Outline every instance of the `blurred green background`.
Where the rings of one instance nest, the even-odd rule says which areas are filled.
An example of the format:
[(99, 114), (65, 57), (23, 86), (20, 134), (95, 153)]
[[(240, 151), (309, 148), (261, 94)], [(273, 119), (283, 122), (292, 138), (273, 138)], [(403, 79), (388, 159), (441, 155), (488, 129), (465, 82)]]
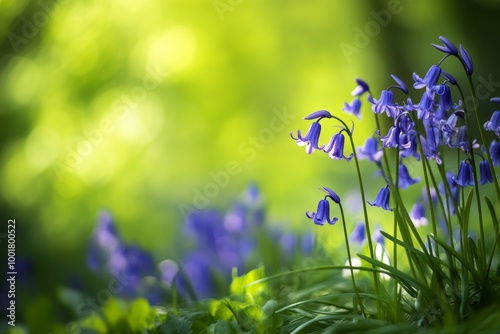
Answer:
[[(441, 35), (466, 46), (476, 64), (475, 76), (500, 82), (500, 71), (497, 58), (500, 2), (491, 0), (461, 1), (334, 1), (296, 2), (253, 0), (190, 1), (148, 0), (67, 1), (45, 0), (38, 1), (2, 0), (0, 4), (0, 155), (1, 213), (4, 224), (8, 218), (16, 218), (18, 253), (36, 262), (48, 281), (55, 281), (82, 265), (87, 242), (100, 209), (110, 209), (125, 239), (151, 249), (159, 259), (177, 254), (173, 241), (183, 223), (183, 209), (194, 206), (199, 191), (211, 193), (205, 205), (226, 209), (249, 182), (256, 182), (264, 195), (269, 221), (301, 231), (311, 226), (303, 211), (315, 209), (319, 193), (317, 187), (329, 186), (345, 196), (354, 182), (351, 163), (330, 161), (325, 155), (308, 155), (289, 138), (289, 131), (307, 130), (308, 124), (300, 119), (319, 108), (340, 114), (344, 101), (350, 102), (355, 76), (367, 80), (375, 93), (391, 84), (389, 72), (410, 83), (413, 70), (421, 75), (442, 56), (429, 45)], [(361, 122), (354, 120), (359, 145), (374, 131), (371, 116)], [(371, 182), (371, 198), (382, 184)], [(209, 189), (215, 175), (223, 185)], [(496, 85), (490, 96), (500, 95)], [(373, 171), (371, 167), (365, 171), (368, 178)]]

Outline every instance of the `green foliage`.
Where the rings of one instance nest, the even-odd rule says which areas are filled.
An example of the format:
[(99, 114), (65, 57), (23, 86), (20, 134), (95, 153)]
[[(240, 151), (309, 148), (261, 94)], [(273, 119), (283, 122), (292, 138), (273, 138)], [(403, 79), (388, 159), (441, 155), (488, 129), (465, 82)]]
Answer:
[(80, 326), (83, 330), (89, 331), (93, 333), (126, 334), (139, 334), (148, 332), (154, 328), (154, 322), (157, 312), (153, 307), (152, 309), (146, 299), (137, 299), (129, 303), (113, 299), (105, 304), (100, 315), (94, 313), (81, 321)]

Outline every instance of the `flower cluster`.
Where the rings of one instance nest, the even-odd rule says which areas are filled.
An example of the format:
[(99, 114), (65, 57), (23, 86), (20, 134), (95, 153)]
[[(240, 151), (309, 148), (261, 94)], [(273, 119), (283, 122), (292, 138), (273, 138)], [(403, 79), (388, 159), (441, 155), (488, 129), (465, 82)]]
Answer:
[[(127, 244), (119, 235), (111, 216), (108, 212), (101, 212), (99, 216), (97, 225), (92, 236), (90, 243), (87, 260), (89, 266), (92, 271), (117, 277), (122, 277), (124, 282), (119, 290), (120, 294), (127, 298), (134, 298), (141, 295), (149, 296), (144, 278), (155, 274), (155, 263), (152, 255), (146, 251), (135, 245)], [(151, 301), (159, 301), (159, 298), (152, 296)]]
[(279, 267), (289, 265), (297, 251), (303, 254), (311, 254), (315, 237), (310, 233), (301, 236), (294, 233), (276, 228), (268, 229), (264, 224), (265, 216), (260, 193), (255, 185), (251, 185), (226, 213), (213, 209), (204, 209), (191, 212), (185, 222), (182, 240), (177, 247), (181, 255), (180, 260), (166, 259), (156, 264), (151, 254), (134, 245), (126, 244), (119, 235), (109, 213), (104, 211), (99, 217), (98, 222), (90, 242), (88, 257), (88, 266), (95, 272), (109, 275), (126, 277), (127, 281), (125, 288), (120, 290), (120, 295), (125, 298), (146, 297), (153, 303), (159, 303), (175, 289), (183, 298), (206, 298), (224, 295), (235, 272), (243, 273), (255, 268), (262, 264), (257, 255), (259, 251), (259, 241), (265, 234), (269, 239), (269, 244), (276, 245), (276, 252)]
[[(457, 47), (443, 36), (439, 37), (442, 44), (431, 44), (438, 50), (445, 54), (438, 63), (430, 67), (423, 77), (413, 72), (413, 87), (418, 100), (410, 96), (410, 90), (403, 80), (394, 75), (390, 75), (396, 83), (381, 91), (379, 99), (372, 96), (369, 85), (362, 79), (356, 78), (356, 86), (352, 92), (354, 99), (351, 103), (345, 103), (342, 110), (361, 118), (362, 99), (364, 95), (374, 114), (379, 128), (375, 131), (376, 135), (368, 138), (363, 146), (346, 156), (344, 152), (345, 132), (352, 143), (352, 129), (348, 129), (343, 121), (326, 110), (317, 111), (304, 118), (313, 121), (305, 137), (298, 130), (297, 136), (291, 135), (298, 145), (305, 145), (307, 153), (311, 154), (315, 150), (323, 151), (332, 159), (349, 161), (353, 158), (358, 159), (366, 159), (375, 164), (381, 172), (385, 183), (373, 201), (368, 201), (368, 205), (380, 207), (385, 210), (392, 210), (390, 202), (390, 191), (405, 189), (419, 182), (421, 177), (411, 177), (406, 160), (421, 161), (422, 156), (428, 161), (432, 160), (444, 170), (443, 154), (447, 148), (457, 150), (461, 161), (456, 172), (451, 169), (444, 171), (445, 178), (437, 190), (449, 207), (449, 213), (453, 214), (458, 203), (459, 188), (493, 183), (496, 178), (491, 167), (500, 165), (500, 110), (493, 113), (490, 119), (483, 124), (484, 130), (494, 132), (497, 136), (488, 147), (484, 142), (481, 146), (476, 139), (469, 138), (468, 120), (472, 111), (466, 110), (461, 100), (453, 99), (453, 92), (457, 90), (463, 100), (462, 90), (456, 79), (442, 68), (443, 62), (450, 57), (459, 59), (469, 77), (473, 72), (474, 67), (470, 55), (462, 45)], [(332, 136), (328, 144), (320, 144), (321, 126), (319, 122), (324, 119), (333, 119), (339, 121), (341, 130)], [(332, 224), (336, 221), (329, 218), (329, 204), (326, 197), (318, 202), (318, 211), (314, 214), (305, 213), (315, 224), (322, 225), (326, 222)], [(425, 225), (427, 222), (422, 197), (411, 212), (416, 225)], [(387, 160), (384, 156), (389, 149), (394, 150), (399, 157), (399, 163), (391, 174)], [(384, 113), (390, 120), (391, 125), (385, 134), (381, 133), (379, 118)], [(426, 183), (427, 194), (436, 191), (435, 187)], [(405, 96), (401, 102), (397, 102), (396, 95), (397, 91)], [(492, 98), (491, 102), (500, 103), (500, 98)], [(478, 163), (475, 156), (481, 157)], [(478, 170), (479, 177), (475, 177)]]
[[(414, 277), (424, 289), (409, 294), (418, 305), (426, 304), (425, 309), (434, 309), (435, 314), (442, 313), (441, 320), (452, 316), (462, 320), (469, 315), (481, 299), (486, 303), (489, 297), (477, 296), (477, 290), (492, 291), (491, 282), (498, 282), (498, 275), (490, 271), (498, 243), (498, 221), (496, 211), (500, 202), (500, 189), (494, 168), (500, 164), (500, 110), (494, 111), (487, 121), (481, 119), (485, 113), (480, 114), (472, 77), (474, 66), (470, 55), (462, 45), (457, 46), (441, 35), (441, 44), (431, 44), (444, 55), (438, 63), (431, 65), (423, 77), (413, 72), (411, 87), (396, 75), (391, 75), (394, 83), (374, 96), (367, 82), (358, 78), (352, 94), (354, 101), (344, 103), (342, 110), (361, 120), (364, 97), (370, 107), (377, 127), (361, 147), (356, 148), (353, 140), (354, 122), (350, 130), (342, 119), (326, 110), (317, 111), (304, 118), (313, 121), (305, 137), (298, 131), (292, 138), (310, 154), (317, 150), (328, 154), (330, 158), (355, 164), (360, 192), (364, 221), (350, 228), (350, 238), (340, 198), (333, 190), (323, 186), (326, 195), (319, 200), (316, 212), (306, 214), (316, 225), (335, 224), (340, 218), (331, 218), (331, 203), (337, 203), (343, 228), (347, 258), (344, 266), (336, 266), (347, 280), (350, 276), (354, 294), (353, 311), (359, 311), (365, 318), (369, 312), (369, 303), (363, 304), (363, 296), (356, 282), (356, 273), (365, 270), (372, 273), (375, 293), (382, 301), (382, 280), (393, 279), (392, 296), (386, 295), (389, 300), (396, 299), (404, 306), (407, 302), (406, 298), (401, 299), (401, 287), (406, 286), (405, 290), (415, 285)], [(376, 167), (382, 186), (373, 201), (367, 201), (359, 160), (366, 159)], [(473, 105), (472, 109), (464, 103), (464, 91), (457, 80), (444, 69), (445, 60), (457, 59), (463, 67), (468, 82)], [(368, 205), (381, 208), (393, 213), (390, 234), (377, 228), (372, 235)], [(340, 131), (332, 136), (328, 144), (321, 144), (321, 122), (332, 121), (339, 125)], [(413, 201), (405, 193), (407, 188), (414, 186), (424, 180), (420, 197)], [(412, 270), (411, 282), (400, 276), (401, 261)], [(492, 183), (498, 200), (492, 203), (483, 187)], [(383, 303), (377, 302), (377, 318), (382, 319), (388, 316)], [(357, 258), (351, 256), (351, 244), (363, 246)], [(352, 154), (344, 155), (344, 145), (347, 138)], [(392, 244), (391, 255), (385, 247), (384, 240), (390, 240)], [(491, 219), (485, 219), (484, 203), (488, 208)], [(421, 177), (414, 177), (416, 166), (421, 168)], [(489, 230), (494, 233), (486, 232), (485, 222), (492, 222)], [(398, 248), (404, 249), (407, 256), (402, 259)], [(436, 320), (434, 316), (421, 318), (431, 322)], [(500, 103), (500, 97), (493, 97), (490, 102)], [(363, 253), (366, 240), (369, 256)], [(440, 305), (437, 310), (433, 304), (437, 299)], [(427, 297), (422, 297), (422, 290), (427, 290)], [(422, 307), (416, 306), (416, 312), (422, 312)], [(406, 209), (410, 201), (412, 209)]]

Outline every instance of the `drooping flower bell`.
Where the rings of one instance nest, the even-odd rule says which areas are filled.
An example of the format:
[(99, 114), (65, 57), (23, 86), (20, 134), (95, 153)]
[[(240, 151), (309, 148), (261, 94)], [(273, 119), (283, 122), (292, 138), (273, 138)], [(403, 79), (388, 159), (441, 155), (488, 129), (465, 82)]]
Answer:
[(495, 111), (492, 115), (489, 121), (485, 122), (484, 125), (484, 129), (487, 131), (491, 131), (495, 132), (499, 137), (500, 135), (500, 111)]
[(425, 226), (429, 223), (428, 222), (425, 216), (425, 208), (423, 204), (423, 202), (419, 201), (414, 204), (409, 214), (410, 218), (415, 226), (416, 227)]
[(420, 181), (420, 178), (412, 178), (409, 174), (407, 167), (402, 163), (399, 166), (399, 181), (398, 183), (400, 188), (405, 189), (414, 184)]
[(306, 146), (306, 152), (311, 155), (315, 149), (322, 149), (318, 145), (319, 138), (321, 130), (321, 124), (317, 121), (312, 123), (308, 131), (305, 136), (302, 136), (300, 129), (297, 133), (297, 139), (290, 133), (291, 138), (294, 139), (299, 146)]
[(311, 218), (316, 225), (324, 226), (325, 222), (331, 225), (333, 225), (337, 222), (338, 218), (336, 217), (330, 218), (330, 205), (328, 199), (329, 197), (334, 203), (339, 204), (340, 202), (340, 197), (334, 192), (330, 189), (326, 187), (322, 188), (328, 194), (323, 198), (318, 203), (317, 211), (310, 213), (306, 210), (306, 215), (310, 220)]
[(382, 156), (383, 154), (382, 150), (378, 148), (378, 144), (379, 142), (376, 138), (370, 137), (365, 141), (365, 142), (364, 146), (359, 148), (358, 149), (358, 158), (361, 159), (367, 159), (371, 162), (375, 162), (375, 163), (379, 164)]
[(455, 183), (463, 187), (469, 186), (473, 186), (474, 185), (474, 181), (472, 165), (469, 163), (467, 159), (464, 159), (460, 164), (458, 175), (457, 177), (453, 176), (453, 181), (454, 179)]
[(357, 85), (350, 95), (355, 96), (360, 96), (366, 92), (370, 91), (369, 90), (369, 86), (364, 80), (357, 78), (355, 80), (357, 84)]
[(343, 106), (342, 110), (347, 113), (352, 114), (358, 118), (359, 119), (361, 115), (360, 113), (361, 103), (360, 99), (355, 99), (350, 103), (352, 104), (348, 104), (346, 101), (344, 104), (344, 108)]
[(401, 131), (399, 127), (400, 126), (395, 125), (390, 128), (386, 136), (379, 136), (382, 141), (382, 147), (389, 148), (395, 148), (399, 147), (400, 143), (400, 139)]
[(378, 100), (374, 99), (370, 100), (373, 104), (372, 108), (373, 112), (379, 114), (385, 112), (386, 112), (391, 115), (391, 110), (395, 107), (393, 104), (393, 98), (394, 96), (392, 91), (388, 90), (383, 90), (379, 99)]
[(482, 160), (479, 164), (480, 175), (480, 179), (479, 184), (484, 185), (488, 183), (493, 183), (493, 176), (488, 161), (484, 160)]
[(350, 241), (357, 244), (361, 245), (365, 242), (366, 238), (366, 234), (365, 229), (366, 231), (366, 226), (364, 222), (357, 223), (349, 238)]
[(491, 143), (489, 150), (491, 157), (493, 165), (493, 166), (497, 167), (496, 166), (500, 165), (500, 144), (497, 140), (493, 140)]
[(431, 45), (433, 46), (440, 51), (441, 51), (450, 55), (456, 55), (458, 54), (458, 50), (456, 46), (453, 43), (443, 36), (439, 36), (440, 41), (444, 44), (443, 46), (435, 44), (432, 43)]
[(459, 45), (459, 49), (461, 58), (463, 61), (467, 74), (470, 75), (473, 73), (473, 63), (471, 58), (469, 54), (466, 50), (462, 45)]
[(380, 207), (385, 210), (392, 211), (390, 207), (390, 192), (388, 188), (388, 186), (385, 186), (387, 187), (381, 188), (374, 201), (372, 202), (367, 201), (369, 205), (374, 206)]
[(328, 153), (328, 156), (333, 159), (339, 160), (342, 159), (346, 159), (344, 160), (349, 161), (353, 158), (353, 154), (352, 152), (349, 156), (345, 156), (343, 151), (344, 149), (345, 138), (343, 134), (340, 132), (341, 133), (334, 134), (331, 138), (329, 142), (323, 150), (326, 153)]
[(414, 84), (414, 88), (419, 89), (426, 87), (430, 89), (431, 89), (436, 85), (438, 80), (441, 73), (441, 69), (438, 65), (434, 65), (432, 66), (431, 66), (423, 79), (419, 77), (416, 73), (413, 73)]

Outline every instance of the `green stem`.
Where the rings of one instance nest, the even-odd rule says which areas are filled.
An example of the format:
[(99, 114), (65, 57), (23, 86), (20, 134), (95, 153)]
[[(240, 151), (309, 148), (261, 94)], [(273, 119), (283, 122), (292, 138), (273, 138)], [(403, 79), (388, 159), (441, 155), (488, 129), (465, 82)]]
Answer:
[(339, 203), (339, 204), (343, 226), (345, 240), (347, 252), (348, 259), (351, 275), (351, 279), (354, 291), (358, 304), (360, 305), (361, 311), (361, 312), (365, 318), (366, 316), (365, 311), (358, 291), (357, 286), (355, 281), (351, 255), (349, 241), (348, 237), (347, 230), (344, 213), (341, 203)]
[[(471, 136), (468, 136), (469, 153), (468, 154), (469, 158), (470, 158), (473, 171), (474, 183), (474, 190), (476, 194), (476, 199), (478, 211), (480, 233), (481, 243), (484, 250), (485, 248), (485, 238), (483, 222), (481, 202), (481, 197), (479, 191), (479, 186), (478, 181), (477, 170), (475, 160), (475, 156), (473, 153), (472, 141)], [(477, 98), (471, 76), (468, 74), (467, 76), (472, 96), (473, 103), (474, 107), (474, 112), (476, 116), (476, 121), (481, 134), (485, 133), (482, 129), (481, 122), (478, 112)], [(466, 105), (464, 105), (465, 116), (464, 118), (466, 127), (468, 132), (471, 133), (471, 127), (468, 118), (468, 114)], [(498, 192), (498, 183), (494, 177), (496, 188)], [(465, 233), (465, 237), (468, 237), (468, 225)], [(485, 143), (485, 137), (481, 136), (483, 143)], [(500, 193), (497, 192), (498, 197), (500, 202)], [(463, 94), (459, 86), (459, 90), (463, 97)], [(486, 150), (489, 155), (489, 149), (486, 149)]]
[[(348, 134), (350, 139), (351, 147), (354, 155), (354, 159), (357, 173), (363, 209), (365, 224), (366, 233), (369, 249), (370, 258), (375, 259), (374, 252), (373, 243), (371, 237), (372, 236), (369, 221), (366, 202), (367, 203), (365, 195), (364, 188), (361, 171), (359, 164), (359, 160), (357, 156), (356, 150), (352, 136), (352, 134), (349, 130)], [(379, 295), (379, 277), (377, 273), (373, 271), (373, 275), (374, 281), (376, 294)], [(380, 304), (381, 303), (377, 302), (377, 315), (380, 320), (381, 317), (381, 309)], [(374, 263), (371, 267), (375, 268)]]

